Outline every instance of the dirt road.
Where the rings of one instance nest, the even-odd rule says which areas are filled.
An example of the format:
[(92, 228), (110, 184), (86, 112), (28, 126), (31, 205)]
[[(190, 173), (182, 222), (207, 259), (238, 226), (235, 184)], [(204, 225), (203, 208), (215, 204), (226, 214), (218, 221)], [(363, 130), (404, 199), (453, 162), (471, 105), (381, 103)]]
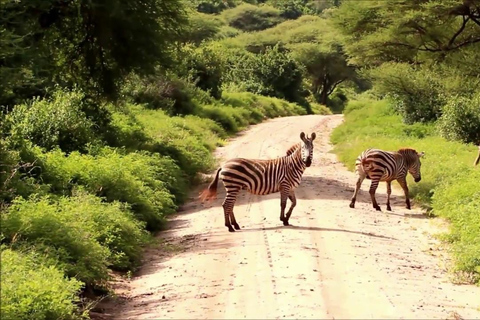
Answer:
[[(317, 133), (313, 165), (306, 170), (302, 183), (296, 191), (298, 202), (290, 220), (291, 226), (285, 228), (279, 220), (280, 195), (256, 196), (245, 193), (239, 198), (235, 207), (236, 218), (243, 230), (230, 234), (224, 224), (222, 206), (224, 188), (220, 183), (218, 199), (205, 207), (196, 199), (199, 189), (194, 192), (191, 199), (171, 221), (171, 229), (160, 235), (173, 251), (166, 254), (164, 249), (154, 247), (148, 250), (143, 268), (131, 280), (117, 283), (118, 301), (110, 303), (105, 310), (111, 319), (241, 319), (294, 318), (331, 319), (376, 318), (415, 319), (480, 318), (480, 288), (472, 286), (459, 286), (451, 284), (444, 269), (445, 255), (431, 235), (439, 231), (435, 220), (425, 219), (418, 209), (409, 211), (404, 208), (404, 199), (401, 191), (394, 189), (392, 206), (393, 212), (376, 212), (370, 206), (368, 192), (369, 183), (365, 182), (358, 197), (356, 210), (348, 207), (355, 180), (354, 174), (345, 168), (330, 151), (329, 136), (333, 128), (342, 122), (342, 116), (314, 116), (276, 118), (253, 127), (218, 150), (217, 155), (222, 160), (239, 156), (251, 158), (272, 158), (284, 155), (289, 146), (297, 142), (300, 131)], [(377, 192), (377, 201), (385, 208), (385, 187), (382, 183)]]

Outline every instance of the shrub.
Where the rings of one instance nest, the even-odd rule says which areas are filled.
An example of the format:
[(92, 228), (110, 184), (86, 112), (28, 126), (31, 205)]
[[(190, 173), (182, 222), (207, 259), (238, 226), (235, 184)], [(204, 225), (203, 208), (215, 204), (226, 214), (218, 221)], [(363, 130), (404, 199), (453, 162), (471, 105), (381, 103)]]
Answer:
[(236, 58), (235, 61), (230, 60), (231, 66), (230, 70), (226, 75), (226, 82), (233, 82), (241, 85), (247, 91), (257, 94), (277, 97), (292, 102), (296, 102), (300, 100), (300, 94), (302, 86), (302, 75), (300, 68), (290, 55), (287, 52), (281, 51), (277, 46), (271, 49), (267, 49), (265, 53), (260, 54), (244, 53)]
[(12, 250), (3, 246), (1, 253), (2, 268), (1, 269), (1, 311), (2, 319), (7, 320), (17, 320), (37, 319), (41, 320), (52, 319), (80, 319), (75, 306), (72, 302), (79, 302), (78, 293), (82, 286), (80, 282), (75, 279), (69, 279), (65, 278), (63, 272), (52, 266), (47, 266), (41, 263), (42, 257), (37, 254), (32, 253), (28, 254)]
[(191, 134), (191, 127), (189, 131), (182, 125), (185, 123), (198, 121), (197, 118), (168, 117), (164, 112), (155, 110), (144, 110), (137, 113), (136, 117), (145, 128), (146, 132), (155, 142), (152, 150), (163, 154), (167, 154), (177, 161), (178, 164), (192, 181), (198, 172), (207, 172), (211, 169), (214, 162), (213, 158), (209, 150), (201, 139), (201, 135), (209, 135), (212, 139), (212, 143), (216, 144), (219, 143), (219, 139), (212, 136), (212, 132), (221, 132), (219, 126), (212, 121), (205, 121), (201, 126), (209, 128), (210, 133), (204, 132), (200, 134), (198, 130), (195, 135)]
[(2, 216), (2, 233), (6, 240), (14, 245), (23, 245), (25, 240), (37, 247), (37, 251), (42, 251), (53, 259), (57, 259), (64, 268), (67, 275), (76, 277), (87, 284), (100, 283), (108, 278), (107, 267), (123, 271), (135, 269), (140, 260), (140, 247), (145, 243), (146, 235), (143, 229), (144, 225), (136, 220), (126, 205), (117, 202), (105, 203), (99, 197), (80, 192), (72, 197), (65, 197), (57, 198), (32, 196), (28, 200), (16, 199), (6, 214)]
[(104, 148), (96, 151), (96, 155), (82, 155), (74, 151), (68, 157), (58, 150), (46, 153), (35, 148), (30, 156), (36, 160), (41, 170), (36, 179), (41, 179), (44, 183), (49, 184), (52, 192), (63, 195), (71, 195), (75, 185), (82, 185), (91, 193), (104, 198), (111, 202), (115, 200), (130, 204), (138, 219), (147, 223), (147, 229), (156, 230), (160, 228), (165, 215), (174, 212), (176, 208), (175, 201), (179, 203), (184, 199), (187, 186), (184, 174), (171, 158), (150, 154), (145, 152), (124, 154), (110, 148)]
[(189, 23), (185, 31), (182, 35), (183, 42), (192, 43), (196, 45), (200, 45), (204, 40), (213, 39), (218, 32), (221, 26), (226, 24), (216, 17), (206, 14), (196, 12), (190, 15), (189, 19)]
[(280, 10), (270, 6), (265, 5), (261, 6), (257, 6), (245, 3), (232, 9), (226, 10), (221, 13), (230, 26), (234, 27), (243, 31), (256, 31), (268, 29), (278, 24), (284, 20), (280, 15)]
[(96, 239), (89, 220), (84, 213), (76, 210), (69, 210), (63, 207), (58, 203), (54, 203), (47, 198), (39, 199), (31, 196), (30, 200), (18, 199), (9, 207), (8, 212), (1, 217), (1, 231), (7, 242), (28, 241), (39, 247), (41, 251), (53, 259), (57, 259), (60, 263), (59, 267), (65, 270), (66, 275), (74, 277), (88, 284), (92, 284), (99, 280), (106, 280), (108, 276), (107, 269), (109, 252)]
[(70, 152), (74, 150), (85, 151), (88, 143), (97, 141), (93, 129), (93, 122), (88, 119), (86, 115), (82, 110), (86, 108), (85, 96), (81, 93), (73, 91), (71, 92), (66, 92), (56, 91), (51, 99), (43, 99), (37, 98), (33, 99), (31, 103), (16, 106), (11, 114), (7, 118), (11, 123), (12, 134), (16, 140), (26, 139), (37, 145), (50, 150), (58, 146), (65, 152)]
[(476, 94), (473, 98), (461, 97), (453, 97), (449, 99), (447, 104), (443, 107), (443, 114), (438, 123), (440, 132), (442, 135), (448, 139), (461, 141), (467, 143), (474, 143), (480, 146), (480, 94)]
[(164, 110), (168, 115), (185, 114), (189, 114), (193, 112), (196, 106), (194, 102), (192, 102), (192, 98), (187, 89), (188, 84), (183, 81), (176, 78), (176, 76), (170, 76), (158, 72), (153, 75), (146, 77), (140, 77), (136, 75), (130, 75), (122, 89), (123, 96), (130, 102), (138, 104), (143, 104), (148, 108), (156, 110), (159, 109)]
[(221, 97), (221, 91), (223, 68), (222, 57), (220, 53), (213, 48), (206, 46), (196, 48), (187, 45), (183, 47), (182, 60), (182, 65), (183, 69), (182, 75), (193, 83), (202, 90), (210, 93), (212, 97), (217, 99)]
[(397, 63), (385, 63), (380, 67), (375, 69), (370, 72), (370, 76), (376, 81), (376, 89), (381, 93), (389, 97), (393, 103), (393, 106), (407, 124), (411, 124), (415, 122), (430, 122), (439, 118), (441, 114), (441, 108), (445, 102), (442, 92), (442, 84), (437, 73), (428, 68), (415, 69), (407, 64)]

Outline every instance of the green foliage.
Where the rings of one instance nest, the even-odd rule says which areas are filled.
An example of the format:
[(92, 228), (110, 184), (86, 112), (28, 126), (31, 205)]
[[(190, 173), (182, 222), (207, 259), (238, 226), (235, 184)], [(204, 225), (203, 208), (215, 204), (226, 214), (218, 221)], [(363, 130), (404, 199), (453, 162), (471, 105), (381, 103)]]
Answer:
[(79, 191), (72, 197), (51, 198), (47, 196), (40, 198), (32, 195), (28, 200), (16, 199), (6, 213), (2, 215), (2, 234), (5, 240), (9, 242), (14, 246), (21, 245), (26, 241), (34, 244), (38, 250), (58, 261), (68, 276), (75, 277), (88, 284), (99, 283), (108, 279), (107, 266), (117, 270), (129, 270), (137, 267), (140, 260), (140, 246), (145, 243), (146, 235), (143, 229), (143, 224), (137, 221), (127, 207), (117, 202), (109, 203), (103, 203), (102, 199)]
[(84, 95), (78, 92), (62, 92), (58, 91), (54, 94), (52, 99), (33, 99), (31, 103), (16, 106), (12, 113), (5, 119), (11, 123), (11, 133), (14, 140), (20, 140), (25, 139), (30, 141), (37, 145), (50, 150), (58, 145), (63, 151), (68, 152), (75, 150), (85, 151), (88, 143), (92, 143), (96, 140), (93, 129), (93, 122), (88, 119), (83, 111), (86, 103), (84, 99)]
[(77, 313), (74, 303), (79, 302), (78, 293), (81, 288), (81, 283), (75, 279), (66, 279), (62, 271), (52, 266), (47, 266), (41, 263), (42, 258), (39, 254), (18, 252), (2, 246), (1, 251), (1, 259), (2, 263), (1, 274), (1, 311), (2, 319), (7, 320), (17, 320), (37, 319), (41, 320), (54, 319), (67, 319), (72, 320), (81, 318)]
[(237, 0), (189, 0), (188, 3), (194, 7), (198, 11), (202, 13), (211, 14), (216, 14), (226, 9), (235, 7), (239, 1)]
[(370, 73), (371, 77), (376, 81), (376, 85), (375, 89), (381, 94), (388, 96), (392, 101), (395, 109), (403, 118), (406, 123), (411, 124), (415, 122), (430, 122), (439, 118), (441, 114), (441, 109), (446, 100), (442, 88), (442, 83), (437, 73), (430, 69), (422, 68), (417, 70), (411, 66), (404, 64), (393, 63), (391, 64), (384, 64), (380, 67), (372, 70)]
[(122, 89), (123, 96), (130, 102), (140, 104), (144, 104), (147, 108), (154, 109), (160, 109), (166, 111), (169, 115), (188, 114), (193, 112), (195, 108), (195, 104), (192, 100), (192, 93), (189, 89), (189, 84), (175, 76), (166, 75), (158, 70), (154, 75), (141, 78), (137, 75), (133, 74), (125, 81), (125, 85)]
[(56, 193), (69, 195), (74, 185), (78, 184), (83, 186), (91, 193), (104, 198), (109, 202), (118, 201), (130, 204), (138, 219), (147, 223), (147, 229), (152, 230), (158, 230), (165, 216), (175, 211), (175, 195), (180, 199), (184, 198), (185, 182), (181, 171), (171, 159), (158, 155), (143, 153), (133, 153), (123, 154), (115, 150), (105, 148), (98, 151), (96, 155), (82, 155), (76, 151), (67, 156), (58, 150), (47, 153), (36, 150), (34, 155), (42, 169), (41, 180), (51, 185), (51, 190)]
[(267, 49), (264, 53), (256, 55), (251, 53), (244, 52), (238, 57), (232, 59), (230, 72), (226, 76), (225, 82), (230, 82), (239, 84), (243, 90), (258, 94), (281, 98), (293, 102), (301, 101), (300, 92), (302, 81), (302, 75), (298, 65), (288, 52), (282, 51), (277, 46), (271, 49)]
[(474, 97), (470, 98), (464, 97), (455, 97), (449, 100), (443, 109), (443, 114), (438, 124), (441, 134), (448, 139), (462, 141), (466, 143), (474, 143), (480, 146), (480, 94), (477, 93)]
[(196, 12), (189, 15), (189, 22), (187, 30), (183, 33), (182, 37), (183, 41), (188, 43), (192, 43), (198, 46), (202, 42), (206, 40), (212, 39), (220, 32), (220, 27), (227, 24), (215, 16), (210, 15)]
[[(242, 34), (235, 38), (224, 40), (223, 45), (238, 48), (244, 48), (255, 53), (261, 53), (269, 50), (269, 48), (278, 46), (279, 50), (289, 49), (289, 56), (294, 60), (300, 69), (310, 91), (319, 103), (325, 105), (329, 104), (329, 97), (339, 85), (347, 81), (354, 81), (358, 78), (355, 69), (347, 63), (347, 58), (343, 51), (343, 46), (341, 42), (341, 36), (335, 29), (330, 21), (324, 18), (306, 15), (294, 21), (286, 21), (272, 28), (259, 32)], [(297, 95), (305, 96), (301, 89), (297, 87)], [(256, 93), (265, 91), (252, 91)], [(242, 79), (242, 83), (247, 82)]]
[[(35, 0), (27, 3), (12, 1), (3, 1), (0, 13), (0, 30), (5, 30), (11, 39), (5, 47), (18, 46), (18, 52), (10, 52), (2, 66), (6, 69), (10, 68), (24, 70), (19, 76), (18, 82), (11, 85), (7, 92), (14, 92), (22, 86), (23, 79), (37, 78), (42, 82), (49, 82), (53, 81), (67, 85), (76, 84), (92, 92), (112, 97), (116, 93), (117, 85), (121, 83), (125, 74), (132, 71), (143, 74), (153, 72), (153, 66), (160, 63), (163, 67), (171, 63), (170, 54), (173, 44), (179, 37), (182, 27), (186, 20), (181, 0), (149, 0), (138, 2), (103, 1), (103, 0), (67, 2), (56, 0), (41, 1)], [(32, 97), (33, 91), (22, 94), (26, 98)], [(18, 58), (25, 51), (29, 54)]]
[(244, 31), (256, 31), (268, 29), (276, 25), (284, 20), (280, 15), (281, 11), (268, 5), (258, 6), (245, 3), (231, 9), (223, 11), (221, 15), (227, 22), (231, 26)]
[(385, 150), (397, 150), (403, 147), (412, 147), (419, 151), (426, 151), (426, 156), (422, 161), (422, 181), (416, 185), (409, 176), (408, 181), (411, 193), (422, 206), (432, 209), (432, 213), (447, 218), (451, 221), (451, 233), (448, 238), (452, 241), (457, 270), (474, 273), (474, 280), (478, 282), (480, 273), (480, 248), (478, 240), (480, 234), (478, 214), (478, 170), (472, 167), (471, 163), (475, 156), (476, 148), (457, 142), (451, 142), (435, 135), (435, 126), (417, 123), (413, 125), (408, 125), (403, 123), (400, 116), (393, 113), (392, 108), (387, 101), (363, 100), (349, 102), (345, 110), (345, 122), (334, 130), (331, 139), (335, 146), (335, 151), (350, 170), (354, 169), (356, 157), (367, 148), (379, 148)]
[(212, 97), (217, 99), (221, 97), (221, 90), (223, 70), (224, 69), (222, 57), (220, 52), (218, 52), (218, 48), (206, 46), (196, 48), (189, 46), (183, 46), (182, 59), (184, 71), (180, 74), (194, 83), (199, 88), (206, 92), (210, 93)]
[(392, 61), (403, 62), (413, 62), (443, 59), (446, 54), (475, 46), (480, 38), (480, 27), (474, 22), (479, 16), (478, 4), (473, 1), (463, 3), (455, 0), (413, 1), (407, 1), (400, 3), (394, 0), (380, 1), (359, 1), (346, 0), (334, 14), (334, 20), (346, 37), (346, 50), (356, 65), (378, 65), (384, 62)]

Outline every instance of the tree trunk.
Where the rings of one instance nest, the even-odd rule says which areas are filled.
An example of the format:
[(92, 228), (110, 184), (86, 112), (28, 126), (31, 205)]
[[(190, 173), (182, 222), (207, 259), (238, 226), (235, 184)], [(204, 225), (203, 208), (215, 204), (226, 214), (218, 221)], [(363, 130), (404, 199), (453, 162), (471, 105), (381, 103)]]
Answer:
[(480, 161), (480, 145), (477, 147), (479, 148), (478, 153), (478, 155), (474, 163), (474, 166), (478, 165), (478, 164)]

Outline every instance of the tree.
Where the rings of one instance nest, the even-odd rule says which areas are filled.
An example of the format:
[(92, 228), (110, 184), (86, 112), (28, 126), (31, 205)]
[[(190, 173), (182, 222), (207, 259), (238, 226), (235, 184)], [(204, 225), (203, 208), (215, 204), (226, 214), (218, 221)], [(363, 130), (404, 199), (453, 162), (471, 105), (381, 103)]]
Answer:
[(145, 74), (152, 72), (157, 64), (167, 67), (171, 64), (170, 53), (173, 44), (178, 38), (186, 19), (181, 0), (155, 0), (133, 1), (99, 0), (79, 0), (75, 1), (55, 0), (34, 0), (26, 1), (2, 0), (0, 11), (0, 31), (8, 36), (1, 47), (14, 47), (15, 50), (1, 57), (0, 66), (2, 74), (7, 70), (24, 69), (24, 75), (19, 75), (23, 79), (28, 80), (27, 75), (33, 74), (40, 82), (50, 78), (54, 82), (69, 86), (75, 84), (103, 96), (114, 97), (124, 75), (130, 72)]
[(408, 0), (400, 2), (395, 0), (375, 1), (361, 1), (345, 0), (333, 16), (333, 20), (346, 36), (345, 48), (353, 63), (363, 66), (375, 66), (387, 61), (415, 63), (423, 63), (430, 60), (442, 61), (448, 54), (480, 43), (480, 0), (439, 0), (423, 1)]

